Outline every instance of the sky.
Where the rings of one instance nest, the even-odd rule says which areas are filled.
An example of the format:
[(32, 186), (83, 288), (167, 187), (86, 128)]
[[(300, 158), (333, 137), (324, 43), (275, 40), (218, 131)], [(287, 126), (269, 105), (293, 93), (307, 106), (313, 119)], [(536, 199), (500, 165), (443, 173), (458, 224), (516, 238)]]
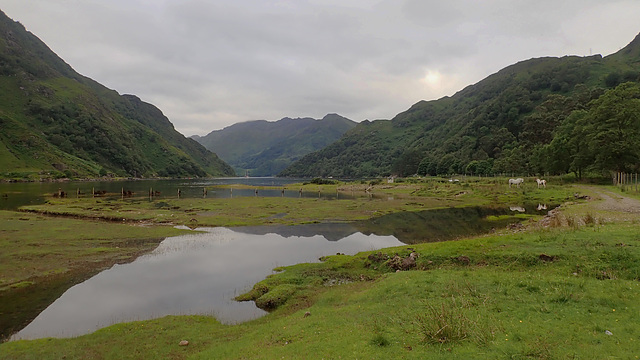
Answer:
[(304, 117), (321, 118), (329, 113), (336, 113), (356, 121), (392, 118), (420, 100), (432, 100), (451, 95), (516, 62), (536, 57), (597, 54), (610, 55), (630, 43), (640, 31), (640, 0), (379, 0), (0, 0), (0, 9), (38, 37), (77, 71), (122, 94), (133, 94), (161, 109), (178, 131), (187, 136), (202, 135), (242, 121)]

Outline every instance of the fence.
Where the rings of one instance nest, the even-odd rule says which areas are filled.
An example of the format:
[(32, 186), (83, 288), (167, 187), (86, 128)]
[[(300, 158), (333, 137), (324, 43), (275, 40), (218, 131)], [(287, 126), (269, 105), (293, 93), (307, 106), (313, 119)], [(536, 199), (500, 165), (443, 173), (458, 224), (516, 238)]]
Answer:
[(613, 178), (613, 185), (620, 187), (621, 190), (626, 191), (635, 190), (635, 192), (638, 192), (638, 173), (631, 174), (629, 173), (617, 172)]

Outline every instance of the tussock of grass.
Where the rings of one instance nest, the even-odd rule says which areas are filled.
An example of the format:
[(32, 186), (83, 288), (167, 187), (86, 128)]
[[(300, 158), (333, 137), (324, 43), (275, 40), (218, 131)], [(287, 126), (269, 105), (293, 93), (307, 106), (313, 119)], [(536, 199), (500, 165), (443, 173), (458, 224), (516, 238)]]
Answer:
[(299, 290), (298, 286), (290, 284), (283, 284), (276, 286), (261, 296), (255, 299), (256, 306), (260, 307), (259, 308), (267, 310), (274, 309), (282, 305), (294, 294)]
[(484, 294), (479, 293), (475, 287), (464, 281), (460, 283), (452, 282), (447, 289), (447, 293), (443, 293), (441, 302), (432, 299), (424, 300), (425, 311), (416, 316), (416, 326), (424, 342), (428, 344), (447, 344), (465, 341), (469, 341), (477, 345), (482, 346), (487, 344), (494, 339), (497, 331), (495, 319), (480, 315), (479, 308), (488, 306), (491, 298)]

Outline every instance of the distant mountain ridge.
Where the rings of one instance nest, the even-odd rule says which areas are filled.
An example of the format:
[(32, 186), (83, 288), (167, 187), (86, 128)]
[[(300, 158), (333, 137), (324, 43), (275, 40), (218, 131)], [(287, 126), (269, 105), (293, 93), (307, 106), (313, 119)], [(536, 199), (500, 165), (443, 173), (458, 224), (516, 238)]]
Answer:
[(215, 130), (203, 137), (197, 136), (191, 137), (215, 153), (236, 169), (236, 173), (243, 174), (247, 170), (251, 176), (271, 176), (277, 174), (292, 163), (307, 154), (323, 148), (337, 140), (347, 131), (356, 126), (355, 122), (336, 114), (329, 114), (319, 120), (308, 118), (290, 118), (286, 117), (277, 121), (270, 121), (260, 120), (237, 123), (221, 130)]
[(231, 176), (235, 174), (232, 168), (196, 142), (181, 135), (158, 108), (132, 95), (121, 95), (76, 72), (34, 35), (0, 11), (0, 178), (44, 179), (66, 177), (96, 177), (106, 175), (148, 177), (184, 177)]
[[(632, 124), (620, 134), (635, 134), (633, 116), (640, 116), (628, 107), (634, 105), (634, 87), (640, 85), (640, 34), (630, 44), (616, 53), (605, 57), (598, 55), (585, 57), (573, 56), (536, 58), (519, 62), (505, 68), (475, 84), (466, 87), (452, 96), (430, 101), (420, 101), (390, 120), (363, 121), (337, 141), (324, 149), (307, 155), (281, 172), (280, 176), (295, 177), (310, 177), (329, 176), (350, 178), (395, 175), (497, 174), (502, 173), (534, 174), (575, 172), (579, 176), (583, 170), (602, 171), (639, 171), (637, 162), (616, 163), (610, 158), (607, 165), (598, 148), (613, 142), (597, 143), (608, 135), (601, 123), (611, 117), (603, 116), (598, 120), (596, 110), (604, 112), (603, 104), (597, 99), (607, 99), (612, 107), (625, 103), (629, 116), (621, 121)], [(634, 147), (627, 147), (631, 150), (625, 157), (631, 159), (638, 155)], [(637, 140), (629, 137), (624, 144)], [(629, 81), (633, 87), (623, 87)]]

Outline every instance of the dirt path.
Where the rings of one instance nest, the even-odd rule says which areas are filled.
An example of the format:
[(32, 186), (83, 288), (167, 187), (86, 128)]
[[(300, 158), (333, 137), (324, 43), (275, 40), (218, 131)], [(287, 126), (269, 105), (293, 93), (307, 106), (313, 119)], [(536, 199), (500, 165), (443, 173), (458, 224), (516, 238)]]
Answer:
[(584, 204), (577, 205), (573, 210), (579, 210), (578, 213), (589, 213), (597, 218), (606, 221), (629, 221), (640, 220), (640, 200), (626, 196), (622, 194), (596, 187), (588, 186), (581, 186), (580, 188), (586, 192), (594, 195), (593, 199)]
[(598, 197), (602, 200), (594, 204), (594, 207), (599, 210), (610, 211), (614, 211), (626, 213), (633, 213), (640, 214), (640, 200), (632, 198), (603, 189), (594, 187), (588, 187), (588, 189), (598, 194)]

